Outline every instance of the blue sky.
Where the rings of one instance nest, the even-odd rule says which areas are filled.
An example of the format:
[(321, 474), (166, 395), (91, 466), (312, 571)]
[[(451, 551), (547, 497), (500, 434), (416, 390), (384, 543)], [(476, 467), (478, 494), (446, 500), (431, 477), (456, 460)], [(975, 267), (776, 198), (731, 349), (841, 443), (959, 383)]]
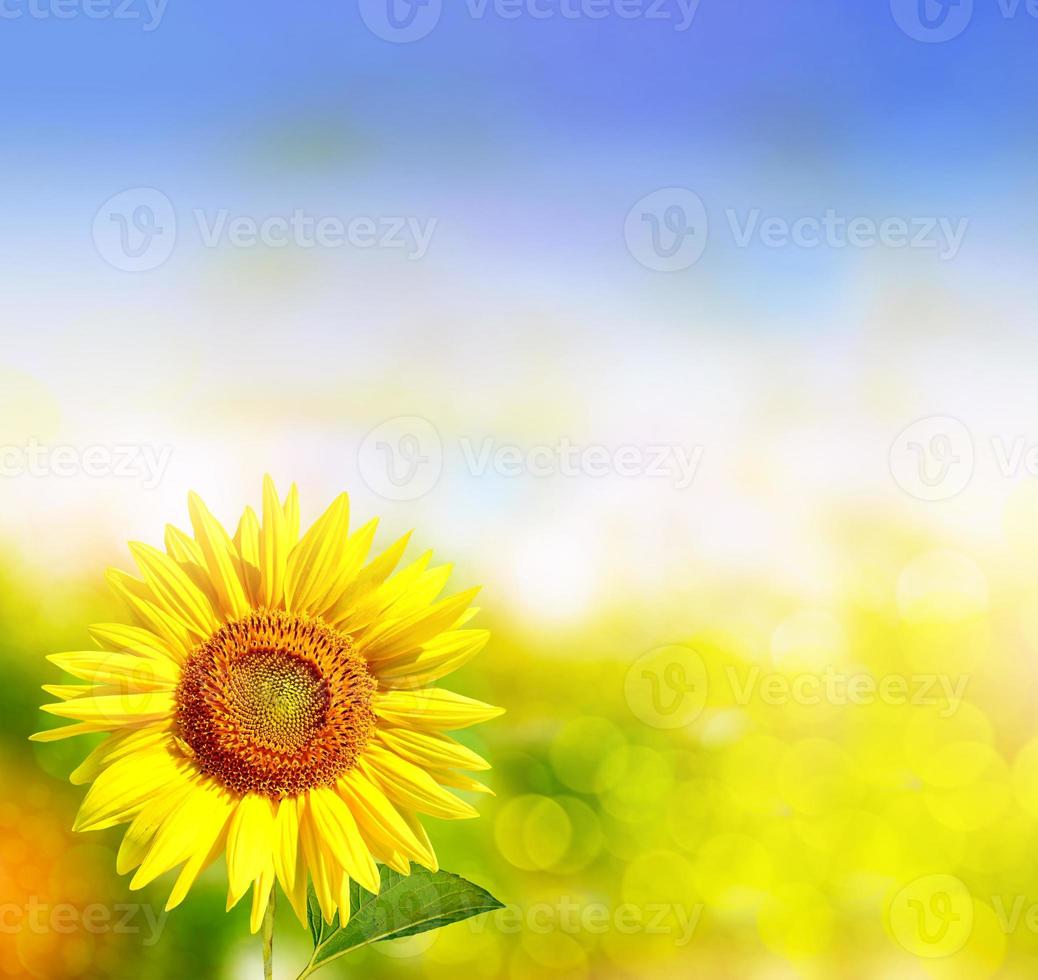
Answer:
[[(1036, 95), (1038, 22), (1021, 7), (1013, 19), (1002, 18), (998, 0), (977, 0), (971, 23), (961, 36), (942, 44), (921, 44), (898, 30), (887, 3), (837, 4), (823, 0), (778, 4), (746, 0), (702, 0), (690, 30), (678, 34), (670, 21), (655, 20), (471, 17), (465, 3), (449, 4), (432, 34), (415, 44), (391, 44), (371, 36), (353, 3), (276, 5), (267, 2), (210, 4), (169, 0), (157, 29), (145, 33), (140, 20), (0, 18), (0, 78), (7, 93), (5, 121), (21, 139), (68, 145), (127, 141), (124, 151), (134, 153), (132, 133), (160, 140), (204, 133), (229, 137), (264, 118), (320, 116), (391, 138), (397, 126), (429, 148), (456, 140), (552, 142), (605, 141), (647, 131), (671, 146), (742, 140), (748, 151), (769, 140), (861, 148), (860, 138), (897, 137), (921, 153), (920, 142), (958, 148), (964, 158), (984, 152), (983, 135), (996, 145), (1028, 139)], [(13, 11), (55, 0), (5, 0)], [(131, 0), (145, 18), (146, 0)]]
[[(822, 0), (785, 4), (746, 0), (702, 0), (689, 30), (676, 32), (673, 20), (470, 15), (472, 0), (448, 4), (431, 34), (411, 44), (388, 43), (367, 29), (357, 4), (230, 2), (218, 4), (169, 0), (154, 31), (144, 30), (148, 0), (124, 0), (139, 19), (98, 19), (82, 14), (83, 0), (6, 0), (2, 9), (22, 14), (0, 19), (0, 84), (5, 92), (1, 198), (10, 231), (1, 253), (14, 275), (8, 291), (99, 274), (86, 230), (99, 204), (124, 187), (159, 186), (181, 207), (282, 209), (296, 203), (439, 216), (447, 275), (464, 283), (478, 267), (481, 280), (557, 296), (569, 289), (575, 302), (604, 289), (641, 304), (649, 287), (652, 301), (760, 325), (763, 312), (778, 311), (775, 330), (801, 314), (831, 320), (859, 302), (871, 255), (714, 248), (692, 278), (655, 281), (615, 249), (626, 208), (655, 187), (692, 187), (705, 199), (713, 230), (724, 227), (728, 210), (816, 216), (831, 206), (851, 215), (928, 214), (971, 219), (970, 244), (956, 270), (958, 281), (996, 290), (999, 270), (1031, 267), (1036, 214), (1033, 170), (1038, 71), (1038, 23), (1021, 3), (1014, 17), (1002, 16), (1013, 0), (977, 0), (962, 35), (942, 43), (923, 44), (898, 28), (887, 1), (853, 5)], [(54, 2), (68, 2), (79, 15), (57, 19)], [(661, 11), (679, 17), (677, 0), (662, 0)], [(130, 285), (116, 278), (105, 296)]]

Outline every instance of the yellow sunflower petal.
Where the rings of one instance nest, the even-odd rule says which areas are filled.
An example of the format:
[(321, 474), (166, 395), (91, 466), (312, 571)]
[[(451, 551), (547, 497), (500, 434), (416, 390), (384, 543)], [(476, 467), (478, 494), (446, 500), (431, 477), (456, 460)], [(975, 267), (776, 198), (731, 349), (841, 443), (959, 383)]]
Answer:
[(446, 564), (425, 570), (419, 575), (405, 588), (400, 589), (386, 613), (392, 618), (404, 617), (423, 610), (436, 600), (446, 587), (453, 570), (453, 564)]
[(475, 793), (486, 794), (492, 796), (496, 795), (492, 789), (484, 784), (461, 773), (451, 770), (436, 769), (431, 771), (431, 775), (440, 785)]
[(290, 540), (285, 513), (272, 479), (268, 474), (263, 481), (262, 521), (259, 545), (260, 599), (262, 606), (269, 608), (280, 608), (284, 597), (284, 583), (289, 553), (293, 544)]
[(202, 549), (194, 539), (185, 532), (171, 525), (167, 525), (164, 541), (169, 557), (177, 562), (199, 592), (207, 598), (212, 609), (217, 612), (221, 607), (219, 598), (211, 580)]
[(286, 571), (285, 594), (286, 609), (297, 612), (311, 612), (334, 584), (337, 571), (348, 540), (349, 500), (347, 494), (340, 494), (328, 509), (318, 519), (290, 554)]
[(219, 625), (219, 621), (207, 597), (198, 590), (179, 564), (167, 555), (145, 544), (134, 542), (128, 546), (157, 604), (169, 614), (176, 617), (199, 639), (203, 639), (212, 633)]
[(478, 615), (480, 611), (480, 607), (473, 606), (465, 610), (461, 615), (453, 627), (454, 630), (459, 630)]
[(404, 810), (401, 815), (421, 844), (429, 860), (419, 859), (419, 863), (434, 872), (439, 870), (438, 859), (427, 831), (415, 813)]
[(159, 660), (171, 660), (180, 664), (185, 658), (185, 650), (181, 647), (172, 645), (151, 631), (143, 628), (119, 624), (105, 624), (94, 624), (87, 629), (96, 642), (103, 648), (109, 648)]
[(456, 670), (474, 657), (484, 648), (490, 637), (489, 630), (454, 630), (444, 633), (405, 655), (386, 662), (371, 665), (382, 687), (401, 687), (413, 689), (436, 681)]
[(302, 925), (307, 926), (307, 871), (305, 859), (300, 852), (300, 815), (303, 805), (302, 797), (287, 797), (279, 802), (275, 820), (275, 833), (278, 843), (274, 851), (273, 858), (275, 874), (294, 912)]
[[(432, 556), (431, 551), (427, 551), (406, 567), (365, 594), (358, 597), (356, 602), (349, 611), (338, 616), (334, 623), (338, 628), (353, 635), (357, 635), (377, 621), (424, 572)], [(381, 562), (387, 556), (383, 555), (372, 563), (372, 567)], [(400, 543), (390, 548), (390, 558)]]
[(156, 794), (129, 823), (121, 842), (117, 856), (116, 869), (119, 874), (125, 874), (137, 866), (146, 858), (152, 841), (162, 823), (190, 791), (192, 781), (188, 779), (174, 784), (167, 789)]
[(180, 654), (181, 659), (187, 655), (193, 647), (194, 641), (190, 632), (178, 618), (170, 615), (145, 596), (147, 590), (141, 582), (116, 569), (109, 569), (105, 576), (110, 586), (127, 604), (138, 620), (145, 628), (156, 634)]
[(275, 818), (275, 833), (276, 843), (273, 854), (273, 861), (276, 874), (287, 896), (295, 887), (298, 866), (299, 816), (296, 798), (288, 797), (279, 802)]
[(471, 806), (440, 787), (426, 771), (375, 744), (368, 744), (359, 762), (361, 770), (394, 802), (426, 814), (444, 819), (462, 819), (478, 816), (477, 812)]
[[(306, 866), (305, 859), (297, 854), (297, 864), (295, 878), (291, 888), (284, 891), (293, 910), (300, 922), (305, 928), (308, 924), (308, 897), (307, 888), (309, 879)], [(301, 846), (297, 835), (296, 847)]]
[(356, 641), (356, 648), (373, 664), (388, 661), (413, 651), (424, 643), (452, 627), (461, 613), (470, 603), (479, 590), (470, 589), (405, 617), (369, 631)]
[(259, 561), (260, 533), (260, 525), (256, 513), (251, 506), (247, 506), (244, 510), (235, 533), (233, 542), (241, 559), (255, 565), (258, 569)]
[(476, 753), (446, 736), (400, 728), (381, 728), (377, 735), (378, 740), (390, 751), (423, 768), (448, 769), (464, 769), (474, 771), (482, 771), (490, 769), (490, 764)]
[(205, 559), (201, 549), (196, 541), (184, 531), (170, 524), (166, 524), (164, 543), (170, 557), (183, 564), (194, 564), (201, 567), (205, 567)]
[(233, 801), (228, 793), (207, 780), (195, 778), (187, 784), (183, 793), (168, 800), (145, 857), (130, 884), (131, 889), (139, 889), (167, 871), (189, 859), (197, 851), (199, 837), (213, 837), (227, 821), (232, 811)]
[(227, 615), (237, 619), (249, 611), (250, 606), (241, 577), (236, 549), (227, 533), (206, 507), (196, 493), (190, 493), (189, 498), (189, 514), (195, 535), (223, 610)]
[(136, 729), (123, 729), (109, 736), (89, 753), (82, 763), (70, 774), (69, 779), (72, 784), (79, 785), (93, 781), (107, 766), (122, 758), (145, 749), (159, 746), (170, 738), (169, 732), (163, 727), (148, 727)]
[(172, 693), (165, 691), (130, 691), (122, 693), (80, 698), (73, 700), (42, 705), (40, 709), (56, 716), (97, 725), (99, 730), (112, 729), (125, 726), (137, 726), (162, 720), (172, 714), (174, 706)]
[(349, 536), (341, 552), (335, 559), (337, 570), (331, 585), (320, 602), (315, 604), (315, 612), (323, 616), (336, 607), (341, 598), (357, 579), (364, 561), (370, 551), (378, 521), (372, 520)]
[(210, 823), (199, 828), (195, 842), (195, 851), (186, 862), (179, 875), (165, 907), (165, 911), (170, 911), (182, 902), (198, 876), (224, 852), (228, 820), (221, 825)]
[(217, 839), (227, 825), (233, 809), (233, 800), (229, 794), (214, 784), (198, 779), (176, 810), (169, 815), (156, 834), (148, 854), (131, 884), (131, 888), (140, 887), (166, 871), (196, 856), (200, 846)]
[(366, 845), (375, 859), (379, 862), (386, 865), (401, 875), (409, 876), (411, 872), (411, 861), (403, 852), (395, 850), (372, 836), (364, 830), (359, 828)]
[[(335, 600), (333, 605), (324, 613), (327, 621), (342, 628), (342, 623), (353, 620), (359, 603), (366, 598), (370, 599), (398, 564), (406, 548), (412, 533), (408, 532), (361, 570)], [(370, 606), (375, 607), (376, 603), (372, 601)]]
[(135, 656), (131, 654), (113, 653), (102, 650), (89, 651), (74, 651), (47, 655), (46, 659), (75, 677), (101, 684), (110, 683), (144, 689), (169, 689), (175, 686), (179, 677), (179, 669), (171, 661)]
[(68, 684), (64, 685), (44, 684), (41, 689), (52, 696), (64, 700), (69, 700), (81, 696), (86, 693), (95, 690), (94, 685), (87, 684), (81, 685)]
[(98, 775), (83, 800), (74, 827), (76, 831), (105, 829), (133, 818), (147, 802), (159, 793), (185, 781), (189, 776), (165, 747), (151, 747), (115, 762)]
[(343, 872), (339, 877), (338, 892), (338, 906), (340, 922), (340, 926), (344, 926), (349, 921), (351, 909), (350, 878)]
[(371, 706), (376, 714), (391, 724), (423, 729), (456, 730), (493, 719), (504, 713), (503, 709), (442, 689), (433, 688), (414, 691), (395, 690), (376, 693)]
[(274, 884), (274, 877), (273, 872), (268, 866), (260, 875), (254, 885), (250, 916), (250, 929), (253, 934), (258, 932), (262, 924)]
[(83, 734), (96, 734), (99, 730), (96, 726), (84, 723), (79, 723), (34, 733), (29, 736), (30, 741), (42, 743), (48, 743)]
[(393, 804), (374, 783), (355, 768), (339, 778), (337, 788), (356, 818), (357, 824), (362, 833), (380, 843), (389, 852), (396, 852), (424, 863), (432, 857)]
[(251, 605), (256, 606), (260, 605), (260, 572), (259, 568), (260, 526), (255, 511), (250, 507), (246, 507), (240, 520), (233, 541), (239, 557), (243, 583)]
[(232, 816), (228, 831), (227, 848), (228, 883), (228, 907), (235, 905), (269, 864), (273, 867), (273, 855), (276, 845), (274, 811), (270, 800), (262, 796), (248, 794), (240, 799)]
[(324, 920), (330, 924), (338, 908), (338, 890), (339, 880), (336, 874), (336, 863), (330, 854), (326, 853), (314, 823), (312, 806), (307, 793), (307, 801), (300, 811), (300, 841), (302, 852)]
[(286, 526), (285, 531), (288, 544), (290, 548), (295, 546), (299, 539), (300, 529), (300, 511), (298, 489), (296, 485), (292, 484), (284, 503), (284, 510)]
[(379, 874), (376, 866), (358, 831), (356, 820), (344, 800), (328, 787), (318, 787), (310, 791), (308, 801), (316, 829), (346, 873), (369, 891), (377, 894), (379, 890)]

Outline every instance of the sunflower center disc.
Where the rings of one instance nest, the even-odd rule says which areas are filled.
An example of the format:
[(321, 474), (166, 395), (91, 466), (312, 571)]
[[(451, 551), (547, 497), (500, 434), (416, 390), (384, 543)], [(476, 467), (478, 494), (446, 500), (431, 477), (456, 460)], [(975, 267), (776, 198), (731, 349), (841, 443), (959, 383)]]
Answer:
[(329, 700), (325, 683), (318, 670), (311, 664), (285, 651), (253, 651), (230, 666), (230, 706), (244, 734), (275, 749), (297, 751), (305, 746), (320, 729), (325, 721)]
[(307, 616), (261, 610), (222, 627), (195, 650), (186, 665), (176, 693), (175, 731), (194, 755), (201, 770), (237, 793), (257, 792), (276, 798), (300, 793), (319, 785), (330, 785), (354, 764), (375, 726), (371, 703), (376, 686), (362, 657), (355, 652), (350, 638)]

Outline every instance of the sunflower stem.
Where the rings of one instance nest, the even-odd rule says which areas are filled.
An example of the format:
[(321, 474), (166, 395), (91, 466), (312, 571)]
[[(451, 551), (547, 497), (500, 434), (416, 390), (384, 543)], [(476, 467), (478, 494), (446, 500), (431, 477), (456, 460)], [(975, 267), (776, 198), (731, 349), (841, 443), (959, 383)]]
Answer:
[(275, 897), (275, 889), (271, 888), (269, 897), (264, 917), (262, 933), (263, 937), (263, 952), (264, 980), (273, 980), (273, 949), (274, 927)]

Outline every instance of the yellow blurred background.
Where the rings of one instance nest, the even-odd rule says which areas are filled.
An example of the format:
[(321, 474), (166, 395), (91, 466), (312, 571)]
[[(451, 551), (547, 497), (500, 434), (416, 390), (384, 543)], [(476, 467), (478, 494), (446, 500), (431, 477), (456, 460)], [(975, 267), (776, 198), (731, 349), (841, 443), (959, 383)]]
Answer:
[[(298, 479), (306, 516), (313, 517), (340, 485), (351, 489), (355, 522), (381, 513), (383, 541), (415, 526), (415, 547), (456, 563), (453, 583), (483, 582), (481, 620), (494, 631), (490, 648), (458, 676), (458, 690), (508, 707), (508, 715), (466, 739), (495, 764), (480, 820), (433, 828), (443, 865), (486, 886), (507, 904), (501, 913), (360, 953), (351, 970), (367, 976), (662, 977), (686, 972), (731, 977), (1024, 977), (1038, 964), (1038, 880), (1029, 858), (1038, 834), (1038, 747), (1034, 719), (1034, 547), (1038, 493), (1029, 481), (986, 482), (978, 465), (966, 491), (945, 502), (921, 500), (902, 466), (896, 425), (886, 447), (858, 464), (879, 474), (868, 496), (801, 482), (799, 498), (749, 445), (697, 440), (705, 448), (691, 488), (643, 475), (566, 476), (499, 462), (476, 474), (461, 440), (482, 441), (507, 426), (509, 446), (547, 446), (554, 413), (482, 423), (471, 437), (451, 430), (451, 411), (400, 416), (451, 391), (441, 367), (403, 397), (372, 391), (363, 416), (334, 415), (310, 385), (285, 419), (179, 415), (157, 392), (146, 405), (173, 452), (156, 487), (139, 476), (69, 474), (8, 477), (2, 611), (10, 679), (3, 687), (3, 962), (9, 975), (56, 976), (253, 976), (259, 959), (240, 909), (224, 917), (222, 871), (213, 870), (183, 908), (163, 916), (167, 881), (133, 894), (113, 872), (118, 833), (70, 834), (80, 792), (64, 780), (85, 750), (73, 742), (30, 746), (23, 738), (48, 722), (36, 713), (40, 683), (58, 680), (43, 655), (84, 645), (86, 624), (124, 616), (101, 582), (107, 564), (130, 569), (123, 539), (160, 542), (165, 521), (184, 524), (187, 487), (204, 492), (227, 523), (245, 503), (258, 504), (259, 474), (270, 459), (280, 480)], [(51, 445), (78, 446), (79, 405), (47, 375), (19, 372), (4, 390), (7, 443), (24, 444), (49, 417)], [(306, 936), (287, 914), (280, 920), (278, 958), (286, 973), (305, 960)], [(584, 378), (582, 402), (613, 410), (624, 389)], [(765, 412), (753, 422), (793, 448), (805, 433)], [(88, 410), (110, 413), (91, 430), (100, 434), (123, 425), (123, 408), (100, 397)], [(635, 445), (628, 431), (599, 424), (597, 446)], [(228, 380), (227, 405), (247, 399), (255, 381)], [(966, 505), (994, 528), (948, 518)], [(219, 429), (234, 425), (242, 436), (221, 450)], [(175, 381), (158, 365), (148, 379), (157, 388)], [(58, 907), (75, 909), (61, 932)], [(660, 423), (676, 414), (663, 398)]]

